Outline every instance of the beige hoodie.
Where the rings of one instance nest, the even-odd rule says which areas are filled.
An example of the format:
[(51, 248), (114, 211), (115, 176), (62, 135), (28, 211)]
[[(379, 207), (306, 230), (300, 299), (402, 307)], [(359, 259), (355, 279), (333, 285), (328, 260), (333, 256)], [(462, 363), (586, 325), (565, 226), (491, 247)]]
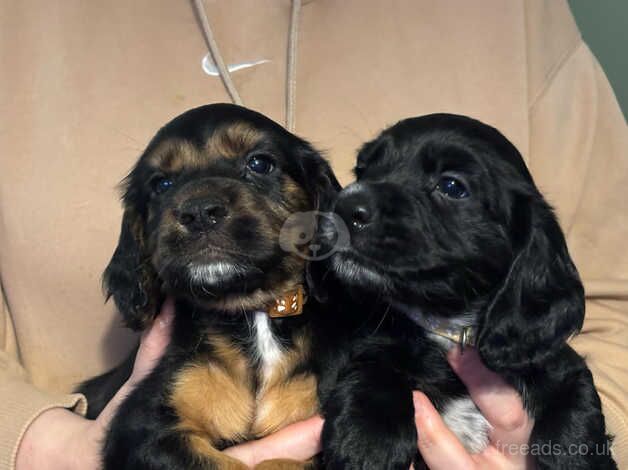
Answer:
[[(219, 78), (206, 74), (200, 64), (208, 49), (190, 3), (165, 0), (21, 0), (0, 0), (0, 274), (3, 296), (0, 313), (0, 468), (10, 468), (23, 430), (40, 411), (57, 405), (85, 412), (84, 398), (67, 394), (78, 381), (108, 369), (128, 352), (131, 336), (122, 329), (111, 305), (103, 305), (99, 277), (115, 246), (121, 212), (115, 188), (159, 126), (186, 109), (206, 103), (231, 100)], [(628, 219), (624, 192), (628, 185), (628, 129), (602, 70), (582, 40), (564, 0), (449, 0), (429, 1), (311, 0), (300, 11), (295, 102), (296, 132), (326, 150), (341, 181), (348, 183), (357, 146), (400, 118), (438, 111), (468, 114), (497, 127), (519, 147), (541, 189), (556, 207), (573, 256), (585, 281), (588, 297), (584, 332), (572, 342), (587, 358), (600, 392), (610, 431), (616, 435), (614, 450), (620, 466), (628, 466), (628, 249)], [(265, 60), (269, 61), (233, 73), (233, 81), (245, 104), (284, 123), (286, 106), (286, 65), (291, 9), (290, 0), (204, 0), (209, 20), (226, 64)]]

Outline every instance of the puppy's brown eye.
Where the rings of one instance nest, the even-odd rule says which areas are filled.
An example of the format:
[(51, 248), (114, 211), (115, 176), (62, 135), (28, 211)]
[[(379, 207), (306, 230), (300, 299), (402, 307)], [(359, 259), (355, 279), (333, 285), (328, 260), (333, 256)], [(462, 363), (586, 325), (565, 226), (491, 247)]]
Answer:
[(274, 163), (271, 158), (263, 155), (254, 155), (249, 159), (247, 163), (247, 167), (252, 171), (259, 174), (268, 174), (272, 172), (274, 168)]
[(469, 192), (465, 185), (459, 180), (455, 178), (448, 176), (444, 176), (440, 178), (440, 179), (436, 187), (437, 190), (446, 196), (453, 199), (461, 199), (469, 197)]
[(164, 177), (157, 177), (152, 180), (151, 184), (153, 191), (157, 194), (162, 194), (167, 191), (173, 186), (173, 182), (170, 178)]

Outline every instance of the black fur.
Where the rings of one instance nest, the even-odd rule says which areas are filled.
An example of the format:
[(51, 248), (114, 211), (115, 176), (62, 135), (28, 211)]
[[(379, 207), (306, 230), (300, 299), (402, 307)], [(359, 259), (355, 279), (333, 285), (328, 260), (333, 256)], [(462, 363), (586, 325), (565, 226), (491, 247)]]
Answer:
[[(515, 147), (495, 129), (464, 116), (437, 114), (400, 121), (360, 150), (356, 167), (357, 182), (341, 191), (334, 208), (351, 230), (351, 247), (336, 252), (323, 266), (312, 266), (313, 276), (329, 304), (321, 318), (324, 332), (337, 331), (335, 349), (319, 367), (332, 371), (320, 384), (324, 416), (323, 449), (327, 469), (407, 469), (413, 460), (416, 469), (424, 465), (417, 453), (411, 390), (424, 390), (439, 410), (453, 398), (466, 395), (466, 391), (445, 360), (443, 347), (404, 314), (408, 310), (450, 320), (470, 315), (478, 329), (477, 348), (485, 364), (505, 377), (522, 395), (526, 409), (536, 421), (530, 443), (536, 444), (538, 469), (616, 469), (610, 454), (600, 402), (586, 363), (565, 342), (581, 328), (584, 316), (584, 291), (555, 215), (539, 192)], [(575, 450), (574, 445), (588, 449), (586, 456)]]
[[(166, 294), (177, 300), (172, 337), (165, 354), (155, 368), (123, 402), (112, 421), (104, 443), (103, 457), (105, 469), (199, 469), (218, 468), (220, 463), (192, 451), (185, 431), (176, 427), (179, 418), (170, 401), (175, 385), (174, 378), (186, 365), (211, 360), (214, 349), (207, 336), (223, 338), (246, 355), (255, 385), (259, 366), (250, 331), (252, 311), (266, 310), (286, 285), (303, 284), (303, 258), (278, 246), (279, 230), (286, 217), (296, 210), (314, 210), (321, 202), (332, 200), (339, 186), (327, 162), (309, 144), (260, 114), (238, 106), (218, 104), (193, 109), (172, 120), (157, 133), (124, 183), (124, 213), (119, 243), (104, 275), (104, 284), (107, 295), (113, 298), (126, 324), (133, 329), (143, 329), (150, 325)], [(78, 389), (88, 397), (90, 419), (97, 417), (112, 396), (129, 377), (133, 366), (135, 351), (124, 364), (110, 372), (85, 383)], [(290, 349), (295, 332), (308, 331), (312, 314), (318, 304), (311, 298), (301, 316), (273, 319), (271, 329), (285, 348)], [(238, 265), (236, 274), (195, 277), (192, 267), (218, 261)], [(273, 161), (273, 171), (268, 174), (253, 173), (247, 165), (251, 158), (261, 155)], [(209, 144), (217, 134), (232, 125), (236, 128), (231, 144), (220, 141)], [(155, 158), (167, 142), (176, 142), (165, 161)], [(313, 369), (309, 362), (298, 365), (292, 373), (297, 375)], [(165, 191), (157, 191), (155, 184), (165, 177), (172, 181)], [(218, 450), (234, 443), (229, 440), (209, 443)], [(198, 156), (187, 161), (185, 148), (192, 149)], [(231, 155), (211, 153), (223, 148)], [(220, 413), (220, 403), (216, 403), (216, 413)]]

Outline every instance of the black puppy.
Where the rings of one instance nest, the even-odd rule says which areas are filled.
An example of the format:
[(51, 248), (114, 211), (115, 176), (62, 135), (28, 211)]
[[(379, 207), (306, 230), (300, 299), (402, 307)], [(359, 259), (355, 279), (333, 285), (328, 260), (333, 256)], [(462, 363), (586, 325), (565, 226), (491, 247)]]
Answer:
[[(616, 469), (610, 454), (600, 402), (585, 362), (565, 342), (582, 327), (585, 294), (554, 213), (538, 191), (517, 149), (495, 129), (464, 116), (437, 114), (401, 121), (367, 144), (360, 150), (355, 169), (357, 182), (342, 190), (334, 207), (351, 231), (351, 246), (335, 250), (317, 280), (329, 299), (324, 330), (337, 332), (336, 350), (320, 366), (336, 372), (321, 382), (322, 404), (326, 421), (323, 433), (324, 458), (328, 469), (407, 469), (413, 460), (417, 469), (425, 465), (417, 454), (411, 390), (424, 390), (443, 416), (445, 421), (469, 450), (480, 451), (487, 445), (489, 426), (470, 399), (464, 387), (446, 362), (444, 352), (452, 347), (475, 345), (486, 365), (506, 378), (521, 394), (526, 409), (535, 420), (530, 449), (541, 469)], [(360, 338), (350, 339), (357, 324)]]
[[(193, 109), (172, 120), (157, 133), (124, 183), (124, 214), (119, 242), (104, 276), (105, 291), (113, 298), (129, 328), (144, 329), (152, 320), (166, 294), (176, 298), (176, 311), (171, 342), (161, 361), (120, 406), (104, 441), (104, 465), (106, 469), (243, 469), (247, 467), (219, 451), (226, 446), (266, 435), (290, 423), (313, 415), (318, 410), (317, 383), (312, 364), (310, 321), (318, 306), (312, 299), (305, 304), (304, 282), (305, 248), (299, 237), (311, 227), (285, 222), (296, 213), (312, 211), (335, 195), (339, 186), (326, 161), (309, 144), (258, 113), (237, 106), (218, 104)], [(90, 403), (89, 417), (96, 417), (131, 372), (132, 358), (125, 365), (80, 387)], [(302, 464), (283, 462), (281, 468), (301, 468)]]

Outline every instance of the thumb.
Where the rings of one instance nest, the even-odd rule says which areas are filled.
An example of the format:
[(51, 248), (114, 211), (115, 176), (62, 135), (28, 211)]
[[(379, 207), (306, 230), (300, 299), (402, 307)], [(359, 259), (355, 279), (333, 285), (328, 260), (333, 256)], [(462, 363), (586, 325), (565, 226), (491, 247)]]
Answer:
[(264, 461), (274, 459), (284, 459), (304, 461), (309, 459), (321, 451), (320, 435), (323, 425), (323, 420), (319, 415), (291, 424), (272, 434), (258, 440), (250, 441), (225, 449), (224, 453), (239, 460), (252, 468)]
[(163, 355), (170, 341), (173, 320), (175, 311), (174, 300), (169, 296), (163, 303), (161, 310), (149, 328), (143, 332), (131, 376), (128, 381), (135, 385), (140, 381), (153, 369), (157, 362)]
[(95, 423), (103, 433), (122, 402), (135, 387), (146, 375), (152, 371), (157, 362), (163, 355), (168, 344), (169, 344), (175, 310), (174, 302), (172, 298), (167, 298), (163, 304), (160, 312), (150, 327), (142, 334), (132, 373), (130, 377), (109, 402), (98, 417)]

